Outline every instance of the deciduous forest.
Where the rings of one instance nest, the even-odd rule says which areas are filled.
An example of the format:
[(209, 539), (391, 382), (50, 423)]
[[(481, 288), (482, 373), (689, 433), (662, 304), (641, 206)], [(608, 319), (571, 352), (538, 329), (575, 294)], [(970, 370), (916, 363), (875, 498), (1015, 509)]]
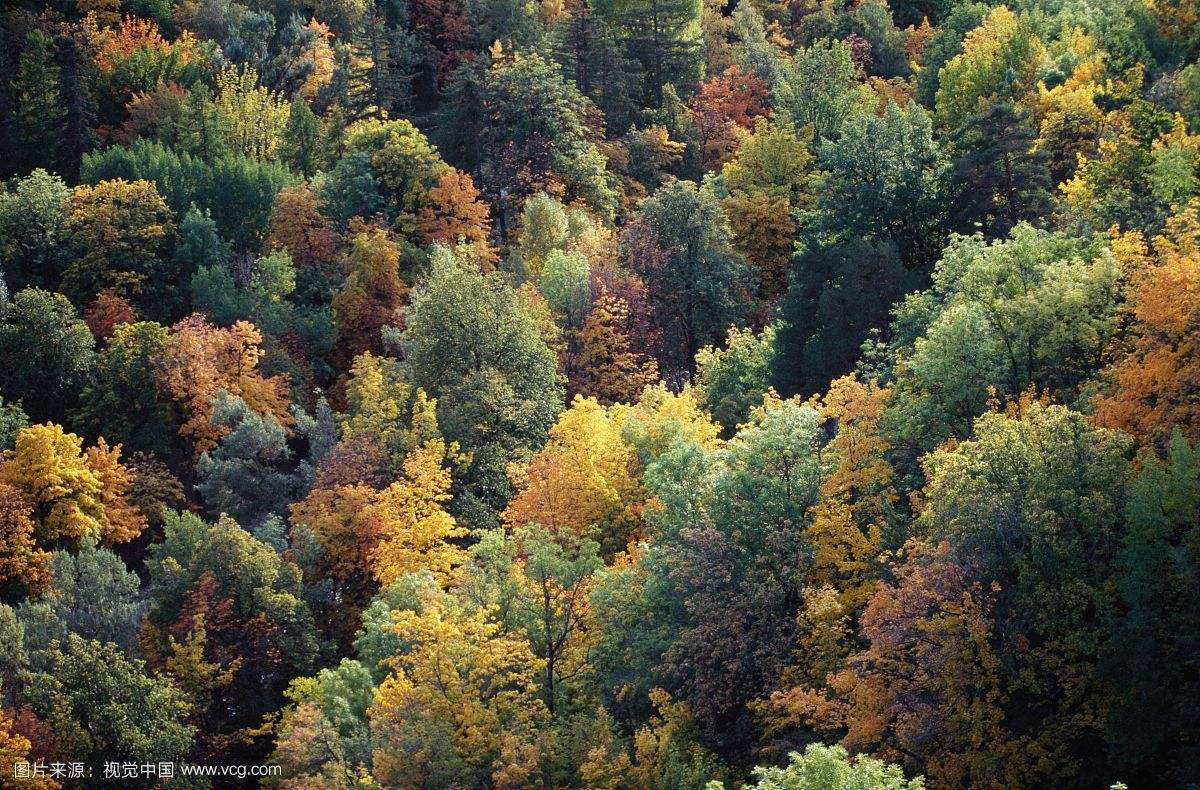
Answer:
[(735, 790), (1195, 787), (1200, 779), (1200, 8), (1192, 0), (392, 0), (7, 0), (0, 22), (0, 785), (27, 788), (134, 786), (123, 766), (255, 765), (271, 774), (235, 780), (140, 772), (142, 784), (175, 787)]

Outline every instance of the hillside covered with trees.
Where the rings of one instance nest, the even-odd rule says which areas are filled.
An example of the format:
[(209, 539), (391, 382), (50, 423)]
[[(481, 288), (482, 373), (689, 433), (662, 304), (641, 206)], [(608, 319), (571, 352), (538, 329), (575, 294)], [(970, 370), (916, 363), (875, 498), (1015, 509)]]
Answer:
[[(0, 16), (0, 786), (100, 786), (104, 764), (235, 764), (270, 767), (275, 788), (582, 788), (646, 790), (1187, 787), (1200, 783), (1200, 12), (1190, 0), (388, 0), (8, 0)], [(94, 777), (10, 776), (8, 766), (82, 762)], [(162, 786), (205, 786), (179, 775)]]

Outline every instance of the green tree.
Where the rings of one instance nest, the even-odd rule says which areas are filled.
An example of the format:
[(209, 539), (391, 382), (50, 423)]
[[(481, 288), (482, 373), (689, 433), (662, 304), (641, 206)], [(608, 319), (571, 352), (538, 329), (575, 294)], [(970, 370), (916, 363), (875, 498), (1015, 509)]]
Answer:
[(54, 42), (48, 34), (35, 28), (26, 35), (12, 89), (16, 95), (15, 128), (22, 165), (19, 170), (25, 172), (40, 167), (55, 167), (59, 160), (62, 141), (61, 131), (66, 115), (60, 90), (60, 70), (55, 61)]
[(511, 492), (504, 470), (506, 462), (529, 455), (542, 444), (563, 404), (564, 389), (554, 353), (547, 346), (523, 298), (511, 289), (500, 274), (484, 275), (440, 247), (434, 250), (431, 274), (413, 293), (401, 341), (414, 384), (437, 401), (437, 420), (445, 437), (473, 455), (461, 478), (471, 496), (495, 512), (502, 508)]
[(760, 790), (925, 790), (922, 776), (906, 781), (901, 767), (864, 756), (851, 760), (846, 750), (840, 746), (827, 746), (815, 743), (807, 746), (803, 753), (794, 752), (790, 754), (788, 764), (783, 767), (758, 767), (754, 769), (755, 784), (749, 786)]
[(966, 438), (991, 397), (1017, 397), (1030, 388), (1065, 402), (1072, 402), (1094, 370), (1116, 328), (1116, 289), (1120, 267), (1099, 240), (1082, 241), (1061, 233), (1052, 234), (1019, 224), (1008, 239), (986, 244), (981, 236), (955, 237), (934, 269), (932, 288), (909, 295), (895, 310), (894, 339), (898, 381), (886, 421), (904, 442), (928, 449), (946, 437)]
[(976, 225), (988, 238), (1005, 237), (1019, 222), (1036, 222), (1048, 213), (1051, 205), (1049, 165), (1048, 156), (1044, 150), (1035, 150), (1036, 131), (1031, 125), (1028, 113), (1007, 102), (998, 102), (973, 115), (954, 133), (951, 144), (954, 157), (951, 172), (953, 200), (952, 204), (957, 226), (964, 232), (971, 232)]
[(701, 15), (702, 4), (696, 0), (637, 0), (625, 4), (604, 0), (595, 4), (594, 11), (599, 18), (617, 30), (627, 58), (638, 65), (641, 79), (642, 104), (659, 109), (663, 106), (664, 86), (670, 83), (682, 90), (689, 88), (703, 77)]
[(1196, 654), (1186, 646), (1198, 627), (1200, 555), (1197, 531), (1200, 527), (1200, 449), (1175, 433), (1163, 459), (1149, 454), (1143, 460), (1143, 466), (1131, 482), (1125, 513), (1128, 528), (1115, 559), (1119, 603), (1105, 649), (1102, 668), (1116, 688), (1107, 723), (1107, 738), (1124, 776), (1157, 775), (1178, 783), (1197, 781), (1197, 745), (1185, 734), (1195, 729), (1200, 685), (1196, 681)]
[(62, 179), (38, 168), (0, 194), (0, 257), (7, 286), (15, 292), (30, 286), (50, 288), (56, 286), (67, 256), (64, 237), (65, 204), (71, 193)]
[(851, 56), (850, 50), (845, 42), (834, 40), (821, 40), (797, 51), (795, 58), (782, 67), (779, 83), (775, 90), (774, 100), (779, 112), (798, 129), (811, 124), (816, 141), (835, 138), (845, 121), (863, 100), (859, 87), (860, 73)]
[(53, 641), (64, 643), (70, 633), (100, 643), (116, 643), (130, 658), (138, 653), (137, 631), (145, 608), (138, 577), (127, 569), (119, 557), (89, 539), (82, 542), (77, 552), (56, 551), (51, 562), (53, 584), (50, 590), (38, 599), (25, 601), (16, 609), (24, 630), (26, 648), (32, 650), (51, 649)]
[(50, 649), (44, 661), (45, 667), (23, 677), (23, 691), (33, 710), (81, 760), (99, 764), (107, 760), (152, 763), (185, 760), (193, 744), (194, 728), (182, 723), (190, 708), (182, 695), (167, 679), (147, 672), (143, 662), (127, 659), (116, 645), (99, 643), (71, 634), (64, 642)]
[(728, 335), (726, 347), (722, 349), (710, 347), (701, 348), (696, 361), (696, 384), (701, 405), (723, 426), (725, 435), (732, 435), (740, 425), (746, 421), (755, 407), (761, 405), (769, 386), (776, 353), (776, 329), (772, 324), (758, 333), (732, 328)]
[(35, 288), (25, 288), (0, 309), (0, 389), (0, 393), (10, 402), (17, 402), (36, 420), (63, 421), (93, 371), (95, 364), (94, 337), (66, 297)]
[(623, 256), (645, 280), (664, 336), (664, 355), (674, 368), (686, 368), (692, 366), (699, 348), (720, 341), (726, 329), (741, 318), (746, 302), (743, 291), (747, 280), (746, 265), (742, 255), (733, 248), (729, 224), (712, 189), (707, 185), (698, 186), (687, 181), (671, 180), (639, 204), (637, 215), (623, 236)]
[(261, 415), (249, 408), (244, 401), (221, 390), (214, 399), (210, 423), (226, 431), (215, 449), (203, 453), (197, 464), (197, 490), (213, 515), (227, 514), (252, 530), (271, 516), (281, 516), (302, 489), (305, 479), (311, 477), (311, 469), (304, 463), (294, 472), (290, 469), (292, 454), (287, 446), (285, 429), (270, 415)]
[(862, 108), (845, 117), (839, 136), (819, 145), (818, 168), (823, 172), (814, 189), (818, 197), (810, 232), (824, 243), (866, 238), (895, 244), (906, 267), (914, 269), (929, 264), (940, 249), (946, 232), (942, 191), (948, 163), (938, 144), (933, 140), (931, 119), (924, 110), (911, 102), (904, 108), (890, 102), (881, 115)]
[(151, 452), (165, 458), (173, 458), (178, 451), (179, 421), (169, 398), (159, 383), (159, 359), (166, 346), (168, 333), (166, 327), (152, 321), (117, 325), (108, 341), (96, 357), (95, 372), (81, 394), (75, 419), (86, 429), (123, 445), (130, 451)]

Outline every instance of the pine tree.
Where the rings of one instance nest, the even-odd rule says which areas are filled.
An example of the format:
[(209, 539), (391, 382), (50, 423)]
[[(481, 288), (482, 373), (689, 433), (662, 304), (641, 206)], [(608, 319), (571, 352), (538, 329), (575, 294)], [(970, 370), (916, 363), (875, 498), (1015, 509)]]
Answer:
[(59, 85), (60, 69), (54, 62), (53, 41), (47, 34), (39, 30), (32, 30), (26, 36), (24, 49), (19, 59), (19, 67), (13, 90), (17, 93), (16, 127), (20, 142), (18, 153), (26, 171), (39, 167), (55, 168), (58, 163), (67, 114), (64, 109)]

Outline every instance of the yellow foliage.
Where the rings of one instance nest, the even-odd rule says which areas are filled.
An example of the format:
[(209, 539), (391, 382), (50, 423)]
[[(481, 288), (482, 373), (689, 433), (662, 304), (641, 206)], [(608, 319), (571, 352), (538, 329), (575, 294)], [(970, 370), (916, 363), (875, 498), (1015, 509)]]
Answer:
[(102, 498), (102, 479), (83, 454), (81, 437), (65, 432), (60, 425), (48, 423), (28, 427), (18, 434), (14, 449), (6, 451), (0, 473), (0, 481), (17, 488), (33, 507), (38, 542), (44, 544), (60, 541), (77, 541), (87, 536), (99, 540), (103, 537), (105, 520)]
[(368, 715), (381, 743), (374, 752), (375, 777), (385, 786), (428, 786), (433, 769), (445, 770), (457, 762), (468, 785), (525, 786), (537, 767), (536, 725), (546, 715), (533, 680), (543, 667), (519, 633), (505, 632), (486, 608), (464, 611), (453, 600), (427, 589), (422, 596), (421, 611), (403, 610), (394, 612), (391, 629), (409, 649), (387, 660), (391, 672), (378, 687)]
[(385, 586), (409, 572), (428, 571), (442, 583), (447, 583), (453, 571), (465, 561), (465, 551), (450, 541), (467, 534), (444, 509), (442, 505), (450, 499), (451, 475), (443, 464), (448, 449), (439, 437), (412, 451), (404, 461), (404, 477), (383, 490), (369, 507), (367, 516), (379, 524), (379, 541), (371, 555), (372, 570), (376, 579)]
[(620, 422), (593, 398), (576, 396), (570, 407), (561, 414), (557, 423), (551, 428), (549, 441), (534, 458), (527, 472), (528, 484), (510, 504), (503, 517), (510, 528), (536, 523), (553, 531), (566, 530), (582, 535), (594, 528), (598, 530), (601, 544), (614, 549), (622, 549), (638, 523), (636, 508), (646, 498), (639, 481), (639, 462), (634, 450), (622, 437)]

